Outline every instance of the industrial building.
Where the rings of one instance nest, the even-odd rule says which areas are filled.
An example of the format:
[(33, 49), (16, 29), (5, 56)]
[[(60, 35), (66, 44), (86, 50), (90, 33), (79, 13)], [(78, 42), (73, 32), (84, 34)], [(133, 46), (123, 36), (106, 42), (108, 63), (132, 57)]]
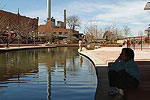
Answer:
[(72, 29), (66, 29), (66, 10), (64, 10), (64, 22), (60, 21), (57, 21), (57, 26), (55, 20), (52, 16), (51, 18), (51, 0), (47, 0), (47, 21), (45, 25), (41, 25), (38, 27), (39, 35), (39, 36), (43, 36), (43, 37), (47, 35), (52, 34), (55, 36), (61, 37), (62, 39), (64, 38), (68, 38), (68, 37), (73, 35), (74, 34), (80, 34), (78, 33), (80, 32), (75, 30), (73, 33)]

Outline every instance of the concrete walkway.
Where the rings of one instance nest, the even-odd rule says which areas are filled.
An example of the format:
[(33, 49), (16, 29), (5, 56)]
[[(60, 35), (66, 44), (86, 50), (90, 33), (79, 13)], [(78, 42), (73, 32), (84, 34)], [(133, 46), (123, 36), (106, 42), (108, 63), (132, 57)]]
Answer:
[[(94, 63), (96, 71), (98, 81), (97, 86), (97, 88), (95, 96), (95, 100), (112, 100), (112, 97), (108, 95), (108, 91), (110, 91), (110, 88), (108, 78), (108, 63), (114, 61), (120, 54), (123, 47), (102, 47), (104, 48), (100, 48), (95, 50), (86, 50), (84, 47), (83, 50), (81, 52), (79, 51), (80, 54), (86, 56), (88, 58)], [(144, 51), (146, 50), (140, 51), (141, 50), (136, 50), (134, 51), (135, 55), (135, 61), (150, 61), (150, 51), (148, 50)]]
[[(105, 47), (101, 48), (93, 50), (87, 50), (84, 48), (83, 47), (83, 51), (79, 52), (82, 54), (87, 56), (94, 62), (95, 66), (107, 66), (109, 61), (110, 62), (111, 62), (115, 60), (119, 55), (120, 54), (123, 47)], [(134, 50), (135, 54), (135, 61), (150, 61), (150, 51), (146, 50), (140, 51), (142, 50)]]

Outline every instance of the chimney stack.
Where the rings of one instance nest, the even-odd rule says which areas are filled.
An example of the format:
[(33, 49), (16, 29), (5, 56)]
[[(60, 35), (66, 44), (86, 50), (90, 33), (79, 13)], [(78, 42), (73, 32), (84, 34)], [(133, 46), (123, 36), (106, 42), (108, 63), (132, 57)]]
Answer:
[(66, 10), (64, 10), (64, 27), (66, 30)]
[(47, 20), (51, 20), (51, 0), (47, 0)]

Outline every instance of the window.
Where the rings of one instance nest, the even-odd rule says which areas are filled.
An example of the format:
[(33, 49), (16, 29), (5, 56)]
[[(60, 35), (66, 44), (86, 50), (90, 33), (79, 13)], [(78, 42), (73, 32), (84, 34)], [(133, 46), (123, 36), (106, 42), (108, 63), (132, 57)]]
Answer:
[(65, 32), (65, 35), (69, 34), (67, 33), (69, 32)]
[(59, 32), (59, 35), (62, 35), (62, 32)]

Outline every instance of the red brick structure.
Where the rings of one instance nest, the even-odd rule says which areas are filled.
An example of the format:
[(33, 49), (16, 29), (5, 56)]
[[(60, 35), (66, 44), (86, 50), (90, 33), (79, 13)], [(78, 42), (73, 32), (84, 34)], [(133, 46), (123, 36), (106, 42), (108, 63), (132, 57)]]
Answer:
[(33, 31), (38, 31), (38, 18), (30, 18), (25, 16), (21, 16), (19, 13), (19, 12), (18, 10), (18, 14), (13, 14), (15, 13), (8, 12), (1, 10), (0, 11), (0, 18), (4, 18), (8, 21), (5, 23), (4, 22), (5, 26), (10, 27), (17, 24), (21, 23), (30, 22), (29, 25), (32, 26)]
[[(73, 33), (73, 31), (71, 29), (67, 29), (63, 28), (53, 27), (51, 26), (51, 22), (49, 21), (47, 21), (46, 25), (40, 25), (38, 28), (38, 33), (39, 31), (42, 35), (43, 34), (47, 32), (51, 33), (51, 31), (54, 35), (58, 35), (67, 36), (72, 33)], [(79, 31), (74, 31), (74, 34), (75, 33), (79, 33)]]
[(49, 35), (51, 33), (56, 36), (66, 37), (70, 37), (71, 36), (75, 33), (75, 34), (79, 34), (79, 31), (74, 30), (74, 33), (72, 29), (66, 29), (66, 10), (64, 10), (64, 22), (61, 21), (57, 21), (57, 25), (55, 25), (55, 18), (54, 20), (52, 16), (52, 18), (48, 18), (47, 21), (48, 22), (44, 25), (40, 25), (38, 28), (38, 32), (39, 32), (41, 36), (46, 36), (47, 32)]

